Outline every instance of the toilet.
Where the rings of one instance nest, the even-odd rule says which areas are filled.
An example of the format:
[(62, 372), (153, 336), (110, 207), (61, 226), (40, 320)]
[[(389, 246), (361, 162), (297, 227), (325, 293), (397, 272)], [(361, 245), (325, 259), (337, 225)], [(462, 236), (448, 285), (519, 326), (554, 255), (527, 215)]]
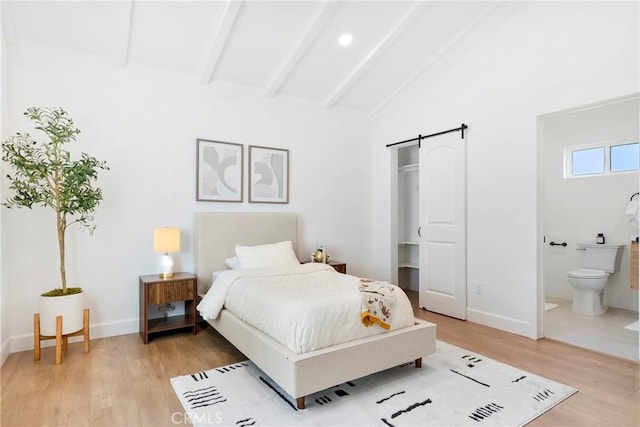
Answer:
[(569, 282), (574, 291), (572, 306), (572, 311), (574, 312), (593, 316), (603, 314), (606, 310), (604, 303), (604, 289), (608, 279), (609, 275), (614, 273), (617, 259), (621, 249), (625, 244), (615, 244), (577, 243), (576, 248), (580, 253), (580, 269), (572, 270), (567, 273)]

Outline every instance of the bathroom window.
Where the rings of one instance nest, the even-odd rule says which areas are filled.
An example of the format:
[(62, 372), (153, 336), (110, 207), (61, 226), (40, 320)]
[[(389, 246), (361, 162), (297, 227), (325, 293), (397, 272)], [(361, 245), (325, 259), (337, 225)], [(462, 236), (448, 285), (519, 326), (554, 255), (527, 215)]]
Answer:
[(597, 148), (581, 149), (572, 151), (572, 165), (571, 172), (573, 176), (604, 174), (605, 158), (605, 151), (603, 147), (599, 147)]
[(638, 171), (640, 168), (640, 143), (627, 141), (617, 141), (608, 143), (592, 144), (584, 146), (575, 146), (565, 148), (565, 178), (606, 175)]
[(612, 172), (634, 171), (639, 169), (640, 165), (640, 143), (630, 143), (632, 144), (614, 145), (610, 146), (610, 156), (611, 162), (610, 168)]

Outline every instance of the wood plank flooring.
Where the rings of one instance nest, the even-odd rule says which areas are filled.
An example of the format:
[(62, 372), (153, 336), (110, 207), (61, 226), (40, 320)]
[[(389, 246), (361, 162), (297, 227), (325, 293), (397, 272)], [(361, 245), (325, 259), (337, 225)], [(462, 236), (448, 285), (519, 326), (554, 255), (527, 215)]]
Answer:
[[(138, 334), (91, 340), (91, 353), (83, 354), (82, 343), (71, 343), (63, 356), (63, 364), (56, 366), (53, 346), (42, 350), (42, 361), (34, 363), (32, 351), (11, 354), (1, 369), (0, 392), (1, 406), (0, 425), (5, 426), (67, 425), (78, 426), (169, 426), (184, 423), (183, 409), (175, 396), (169, 381), (171, 377), (192, 373), (243, 360), (244, 356), (209, 327), (194, 336), (188, 331), (156, 337), (145, 346)], [(416, 309), (417, 316), (437, 324), (437, 339), (474, 351), (500, 361), (577, 388), (579, 392), (532, 422), (530, 426), (639, 426), (640, 365), (635, 362), (586, 350), (548, 339), (536, 341), (479, 325)], [(417, 296), (409, 292), (414, 304)]]

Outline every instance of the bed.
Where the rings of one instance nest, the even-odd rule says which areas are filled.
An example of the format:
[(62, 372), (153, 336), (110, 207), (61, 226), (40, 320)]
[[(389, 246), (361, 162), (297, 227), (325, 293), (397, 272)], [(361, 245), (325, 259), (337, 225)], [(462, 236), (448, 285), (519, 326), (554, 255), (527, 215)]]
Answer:
[[(298, 408), (305, 409), (305, 396), (327, 388), (414, 360), (417, 367), (421, 367), (421, 358), (435, 352), (436, 328), (434, 324), (415, 318), (413, 326), (339, 344), (302, 354), (298, 354), (240, 319), (224, 308), (217, 318), (207, 321), (219, 333), (252, 361), (294, 399)], [(288, 240), (292, 242), (294, 250), (297, 249), (298, 233), (298, 220), (295, 213), (244, 213), (213, 212), (195, 214), (194, 239), (195, 246), (194, 261), (198, 284), (198, 291), (201, 295), (209, 289), (214, 271), (225, 270), (224, 260), (235, 255), (235, 244), (253, 246)], [(379, 348), (385, 348), (386, 352), (379, 352)]]

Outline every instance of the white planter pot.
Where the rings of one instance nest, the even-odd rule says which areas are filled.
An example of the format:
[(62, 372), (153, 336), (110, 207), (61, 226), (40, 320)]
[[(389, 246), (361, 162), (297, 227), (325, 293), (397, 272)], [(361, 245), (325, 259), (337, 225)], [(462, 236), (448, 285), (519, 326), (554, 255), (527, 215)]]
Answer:
[(83, 329), (83, 293), (69, 295), (50, 297), (46, 297), (40, 296), (39, 306), (40, 322), (40, 334), (47, 336), (56, 336), (56, 316), (62, 316), (63, 334), (69, 334)]

